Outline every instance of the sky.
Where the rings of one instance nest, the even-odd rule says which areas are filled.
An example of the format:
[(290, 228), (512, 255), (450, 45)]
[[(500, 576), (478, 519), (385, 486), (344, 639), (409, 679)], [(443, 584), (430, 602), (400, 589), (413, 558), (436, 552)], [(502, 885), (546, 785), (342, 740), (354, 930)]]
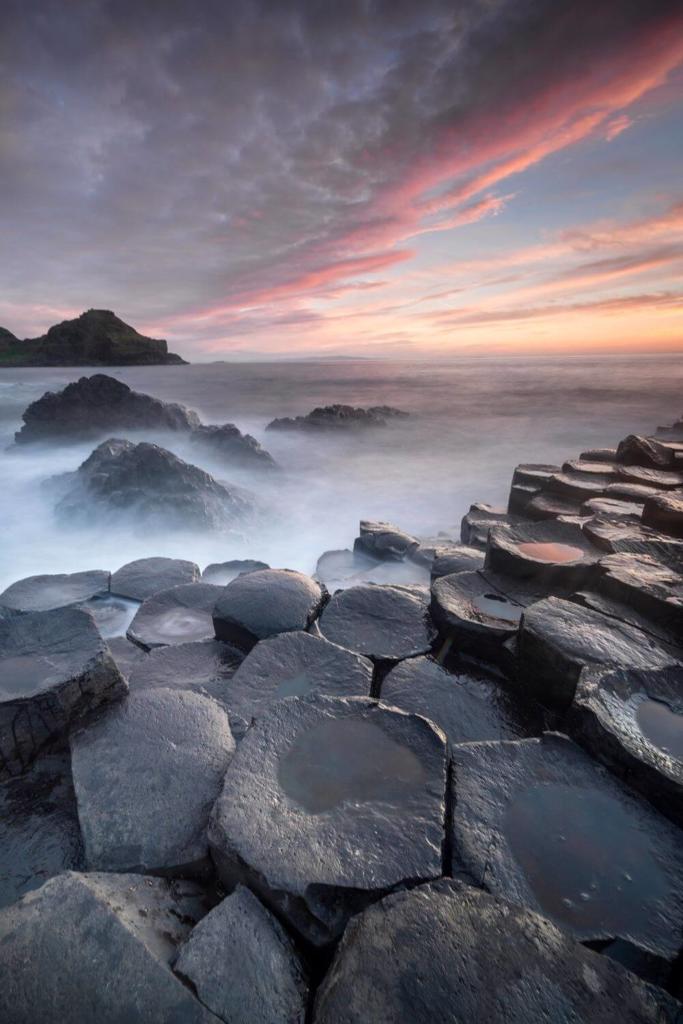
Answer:
[(683, 351), (683, 6), (666, 0), (355, 0), (308, 2), (248, 0), (3, 0), (0, 10), (0, 324), (24, 338), (90, 308), (106, 308), (193, 360), (319, 356), (438, 358), (467, 355)]

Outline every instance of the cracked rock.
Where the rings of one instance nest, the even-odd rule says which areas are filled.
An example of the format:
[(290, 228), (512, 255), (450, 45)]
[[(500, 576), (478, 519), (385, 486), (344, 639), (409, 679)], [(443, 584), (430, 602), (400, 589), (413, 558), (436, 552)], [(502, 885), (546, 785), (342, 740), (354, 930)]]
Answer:
[(199, 567), (195, 563), (185, 560), (162, 557), (149, 557), (135, 560), (123, 566), (111, 576), (111, 593), (139, 601), (143, 601), (159, 592), (179, 585), (197, 582), (200, 577)]
[(26, 612), (45, 611), (79, 604), (95, 596), (109, 591), (110, 574), (105, 571), (94, 570), (69, 574), (52, 574), (31, 576), (11, 584), (0, 596), (0, 605), (17, 610)]
[(300, 572), (284, 569), (269, 569), (252, 572), (237, 577), (222, 590), (215, 604), (213, 619), (216, 637), (234, 644), (248, 652), (258, 641), (283, 632), (307, 629), (319, 615), (327, 596), (326, 589), (310, 577)]
[(143, 602), (128, 629), (127, 638), (148, 650), (161, 646), (213, 639), (214, 635), (212, 612), (217, 600), (222, 593), (222, 588), (201, 582), (175, 586), (156, 594)]
[(395, 661), (429, 652), (436, 636), (427, 608), (428, 590), (418, 587), (365, 584), (339, 591), (331, 598), (320, 619), (320, 629), (324, 637), (336, 644), (377, 661)]

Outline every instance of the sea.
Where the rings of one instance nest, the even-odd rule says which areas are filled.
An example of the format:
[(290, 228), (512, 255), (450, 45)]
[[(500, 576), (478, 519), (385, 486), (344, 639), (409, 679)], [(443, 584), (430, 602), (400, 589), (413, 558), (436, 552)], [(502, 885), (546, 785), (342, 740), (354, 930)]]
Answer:
[[(504, 507), (514, 466), (522, 462), (560, 463), (588, 448), (612, 446), (628, 433), (646, 433), (683, 415), (683, 360), (680, 355), (465, 358), (446, 361), (319, 360), (249, 363), (223, 362), (164, 367), (0, 369), (0, 589), (27, 575), (97, 569), (114, 570), (134, 558), (156, 555), (185, 558), (200, 564), (254, 557), (271, 565), (313, 572), (322, 552), (352, 546), (361, 519), (383, 519), (419, 536), (459, 535), (459, 521), (474, 500)], [(95, 446), (93, 442), (13, 446), (25, 407), (47, 391), (94, 372), (107, 372), (139, 391), (194, 408), (205, 423), (232, 423), (258, 439), (282, 466), (281, 474), (239, 472), (205, 456), (178, 434), (159, 439), (181, 457), (198, 464), (222, 480), (253, 491), (263, 512), (238, 535), (192, 530), (154, 530), (131, 515), (103, 523), (95, 512), (86, 525), (68, 525), (55, 519), (50, 477), (75, 470)], [(301, 415), (332, 402), (357, 406), (394, 405), (411, 415), (382, 429), (341, 435), (265, 431), (274, 417)]]

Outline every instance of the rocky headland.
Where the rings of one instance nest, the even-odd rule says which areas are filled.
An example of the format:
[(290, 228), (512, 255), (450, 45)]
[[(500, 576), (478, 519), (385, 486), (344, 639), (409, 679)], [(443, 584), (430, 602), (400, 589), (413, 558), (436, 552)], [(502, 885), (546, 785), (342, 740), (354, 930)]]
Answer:
[(385, 427), (390, 420), (408, 418), (408, 413), (390, 406), (378, 406), (365, 409), (339, 404), (315, 408), (306, 415), (293, 418), (276, 418), (267, 425), (266, 430), (323, 432), (328, 431), (351, 431)]
[[(0, 999), (0, 1019), (16, 1022), (297, 1022), (309, 1024), (486, 1021), (492, 1024), (680, 1024), (683, 980), (683, 425), (679, 422), (651, 437), (629, 436), (615, 446), (582, 453), (559, 465), (520, 464), (513, 473), (507, 510), (475, 503), (457, 531), (419, 538), (388, 522), (363, 521), (352, 548), (322, 553), (313, 576), (245, 560), (200, 567), (191, 562), (151, 556), (115, 569), (21, 579), (0, 595)], [(180, 493), (179, 515), (221, 528), (250, 513), (244, 498), (156, 445), (109, 439), (98, 447), (70, 482), (82, 495), (61, 498), (70, 517), (84, 494), (110, 509), (155, 502), (164, 517)]]

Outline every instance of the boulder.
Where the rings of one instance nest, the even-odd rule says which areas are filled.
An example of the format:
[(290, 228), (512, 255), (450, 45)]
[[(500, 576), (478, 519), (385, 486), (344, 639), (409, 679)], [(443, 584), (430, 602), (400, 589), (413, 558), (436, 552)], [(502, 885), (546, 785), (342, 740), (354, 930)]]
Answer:
[(203, 448), (230, 465), (245, 469), (259, 469), (274, 470), (277, 465), (271, 454), (251, 435), (242, 433), (233, 423), (219, 425), (203, 425), (195, 427), (190, 436), (191, 443)]
[(330, 698), (317, 696), (279, 701), (247, 731), (226, 774), (223, 790), (214, 808), (210, 829), (211, 850), (221, 879), (229, 888), (239, 881), (247, 883), (306, 940), (319, 947), (338, 939), (350, 916), (400, 883), (435, 878), (442, 873), (447, 752), (446, 738), (425, 720), (362, 698)]
[(160, 591), (183, 584), (197, 582), (200, 577), (199, 567), (195, 563), (179, 559), (160, 557), (148, 557), (135, 560), (126, 564), (112, 574), (110, 587), (111, 593), (142, 602)]
[(587, 670), (582, 673), (566, 722), (570, 734), (594, 756), (648, 798), (661, 812), (683, 827), (683, 665), (653, 670)]
[(161, 646), (213, 639), (214, 635), (212, 613), (217, 600), (223, 591), (221, 587), (202, 582), (175, 586), (157, 593), (142, 603), (128, 630), (127, 636), (131, 641), (148, 650)]
[(207, 822), (235, 747), (225, 710), (216, 701), (197, 693), (166, 689), (152, 689), (130, 693), (130, 697), (89, 727), (71, 734), (72, 770), (87, 865), (90, 870), (188, 875), (208, 869)]
[(446, 735), (450, 745), (488, 739), (516, 739), (536, 734), (543, 730), (543, 718), (539, 709), (526, 708), (488, 678), (467, 673), (452, 674), (430, 658), (420, 657), (402, 662), (388, 673), (382, 681), (380, 695), (382, 703), (419, 715), (436, 724)]
[(616, 454), (616, 462), (629, 465), (637, 465), (656, 468), (665, 468), (672, 465), (674, 461), (673, 451), (656, 438), (649, 438), (637, 435), (630, 435), (619, 443)]
[(307, 629), (319, 615), (327, 596), (326, 589), (310, 577), (302, 573), (284, 569), (265, 569), (236, 577), (222, 590), (215, 603), (213, 622), (216, 638), (230, 642), (247, 652), (259, 641), (280, 633)]
[(239, 576), (247, 573), (271, 568), (268, 564), (257, 560), (245, 559), (243, 560), (231, 560), (221, 563), (211, 563), (204, 570), (201, 576), (202, 581), (223, 587)]
[(485, 555), (480, 549), (463, 545), (451, 545), (443, 548), (437, 548), (431, 567), (431, 581), (456, 573), (477, 570), (483, 568)]
[(217, 1020), (170, 969), (178, 948), (208, 907), (204, 893), (196, 884), (130, 875), (83, 874), (68, 871), (50, 880), (16, 904), (0, 912), (0, 1019), (17, 1024), (77, 1024), (217, 1024)]
[(683, 538), (683, 492), (672, 492), (647, 498), (644, 504), (642, 519), (644, 525), (676, 538)]
[(83, 868), (83, 851), (68, 753), (42, 754), (27, 772), (0, 784), (0, 907), (13, 903), (27, 892), (40, 886), (49, 878), (64, 871)]
[(428, 612), (428, 591), (419, 587), (389, 585), (365, 584), (339, 591), (332, 597), (322, 613), (319, 625), (323, 636), (334, 643), (379, 662), (393, 662), (428, 652), (437, 636)]
[(308, 997), (308, 983), (301, 960), (292, 942), (278, 921), (246, 887), (239, 886), (197, 924), (181, 948), (174, 966), (175, 972), (190, 983), (203, 1004), (223, 1021), (233, 1024), (272, 1024), (276, 1022), (304, 1024)]
[[(193, 691), (211, 697), (230, 710), (230, 694), (234, 675), (244, 657), (244, 653), (227, 643), (211, 639), (207, 640), (157, 647), (134, 666), (129, 678), (130, 691), (164, 688)], [(231, 729), (235, 735), (233, 719), (230, 715)]]
[(313, 1019), (316, 1024), (356, 1024), (361, 1021), (412, 1024), (483, 1022), (487, 1024), (612, 1024), (676, 1024), (680, 1010), (676, 999), (647, 984), (616, 963), (579, 945), (544, 917), (451, 880), (445, 879), (385, 897), (351, 921), (319, 990)]
[(62, 391), (55, 393), (48, 391), (39, 399), (29, 405), (23, 415), (24, 426), (15, 434), (15, 441), (21, 444), (35, 441), (50, 442), (109, 435), (113, 432), (130, 430), (189, 431), (200, 425), (195, 413), (176, 403), (166, 403), (147, 395), (133, 391), (122, 381), (104, 374), (96, 374), (91, 377), (84, 377), (67, 385)]
[(429, 570), (424, 565), (417, 563), (411, 559), (402, 561), (379, 561), (361, 550), (342, 549), (324, 552), (318, 560), (314, 577), (325, 584), (330, 593), (366, 582), (382, 584), (413, 585), (429, 585)]
[(24, 612), (42, 611), (75, 605), (88, 600), (96, 595), (109, 592), (110, 573), (98, 569), (70, 574), (52, 574), (31, 576), (13, 583), (0, 594), (0, 605)]
[(95, 709), (127, 693), (127, 685), (89, 613), (73, 608), (60, 608), (48, 611), (0, 615), (0, 780), (24, 771), (48, 742), (65, 736), (71, 726)]
[(242, 525), (254, 511), (254, 503), (241, 490), (221, 484), (201, 469), (185, 462), (170, 452), (154, 444), (144, 443), (135, 444), (124, 440), (110, 439), (98, 446), (64, 485), (65, 492), (56, 505), (57, 516), (68, 523), (91, 522), (93, 515), (118, 522), (124, 513), (135, 515), (140, 525), (147, 529), (151, 526), (167, 529), (190, 529), (225, 530)]
[(675, 664), (683, 652), (655, 638), (643, 629), (621, 619), (616, 611), (611, 615), (567, 600), (551, 597), (530, 605), (523, 615), (518, 636), (516, 684), (522, 693), (533, 697), (545, 706), (562, 710), (571, 704), (579, 677), (584, 669), (591, 666), (631, 667), (638, 670)]
[(389, 406), (379, 406), (366, 409), (339, 404), (317, 407), (305, 416), (275, 419), (267, 425), (266, 430), (297, 430), (321, 432), (359, 430), (386, 426), (389, 420), (407, 418), (410, 414)]
[(580, 941), (601, 942), (617, 939), (644, 953), (642, 964), (648, 964), (663, 981), (678, 953), (683, 922), (683, 833), (635, 795), (565, 736), (547, 733), (539, 739), (461, 745), (453, 750), (456, 801), (453, 809), (452, 838), (457, 864), (491, 893), (543, 914)]
[(594, 546), (578, 526), (570, 523), (554, 522), (545, 522), (494, 527), (490, 531), (486, 553), (485, 571), (532, 581), (537, 590), (547, 592), (558, 588), (575, 589), (584, 585), (595, 575), (595, 568), (602, 552)]
[(389, 523), (376, 521), (360, 521), (360, 532), (354, 543), (354, 550), (359, 550), (378, 560), (402, 560), (418, 549), (419, 540)]
[(651, 556), (626, 553), (615, 553), (602, 558), (599, 564), (599, 573), (594, 584), (596, 590), (610, 599), (628, 605), (647, 618), (674, 634), (683, 637), (683, 561), (678, 568), (661, 563)]

